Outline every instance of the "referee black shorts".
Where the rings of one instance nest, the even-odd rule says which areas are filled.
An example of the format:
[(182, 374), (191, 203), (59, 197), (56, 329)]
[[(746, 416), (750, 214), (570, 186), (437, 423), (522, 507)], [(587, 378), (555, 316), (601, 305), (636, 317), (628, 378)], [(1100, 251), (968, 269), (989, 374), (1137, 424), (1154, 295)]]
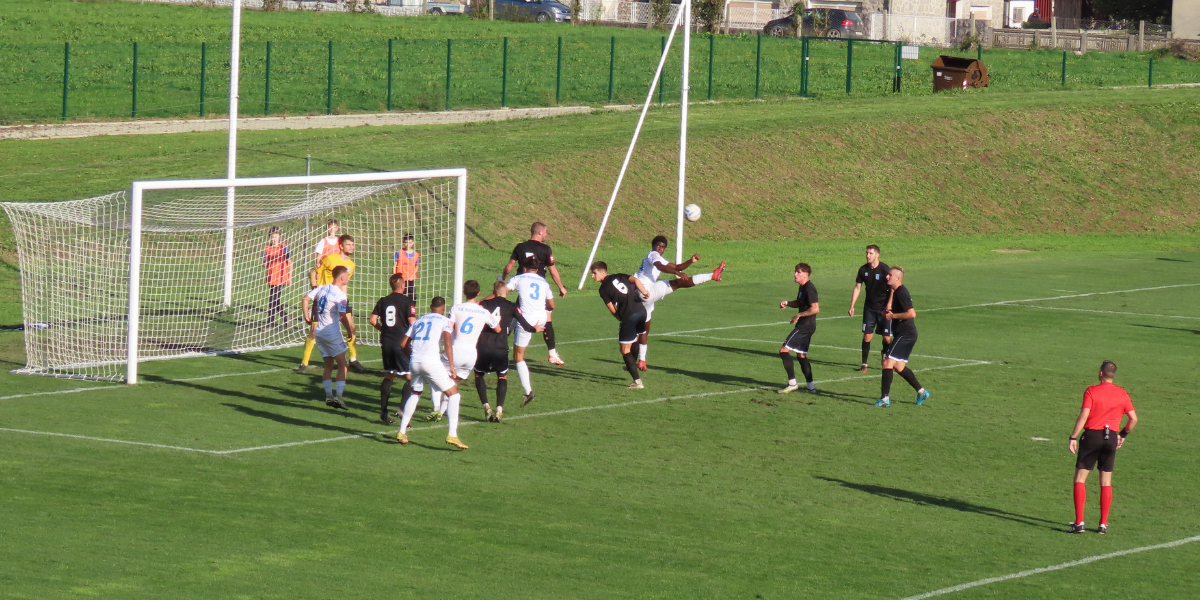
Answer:
[(865, 308), (863, 314), (863, 321), (862, 332), (865, 334), (871, 333), (878, 334), (888, 337), (892, 337), (891, 328), (891, 321), (883, 318), (882, 309), (869, 309)]
[(409, 358), (399, 344), (386, 342), (381, 345), (383, 368), (384, 372), (393, 373), (399, 375), (407, 375), (411, 373), (411, 370)]
[(634, 311), (622, 319), (620, 323), (618, 338), (620, 344), (632, 344), (637, 342), (638, 337), (646, 331), (645, 325), (647, 318), (646, 312), (643, 309)]
[(798, 330), (794, 330), (785, 340), (783, 346), (788, 349), (799, 354), (808, 354), (811, 338), (814, 332), (806, 332)]
[(1106, 437), (1106, 430), (1099, 430), (1085, 429), (1079, 441), (1077, 454), (1076, 469), (1091, 471), (1099, 462), (1099, 470), (1103, 472), (1113, 472), (1119, 436), (1118, 432), (1109, 430)]
[(484, 374), (492, 372), (502, 376), (506, 374), (509, 369), (509, 357), (507, 348), (503, 349), (493, 349), (479, 348), (477, 351), (477, 359), (474, 367), (474, 371), (479, 374)]
[(917, 335), (902, 335), (894, 338), (887, 350), (887, 357), (893, 360), (900, 362), (907, 363), (917, 340)]

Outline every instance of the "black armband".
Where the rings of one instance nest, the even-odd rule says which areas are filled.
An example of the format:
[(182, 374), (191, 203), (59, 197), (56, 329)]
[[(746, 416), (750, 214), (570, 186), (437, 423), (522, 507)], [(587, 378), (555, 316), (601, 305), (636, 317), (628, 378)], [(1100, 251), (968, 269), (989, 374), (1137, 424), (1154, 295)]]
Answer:
[(1119, 436), (1123, 439), (1129, 435), (1129, 431), (1127, 429), (1123, 429), (1119, 432)]
[(1070, 436), (1069, 439), (1071, 441), (1077, 441), (1078, 438), (1074, 436)]

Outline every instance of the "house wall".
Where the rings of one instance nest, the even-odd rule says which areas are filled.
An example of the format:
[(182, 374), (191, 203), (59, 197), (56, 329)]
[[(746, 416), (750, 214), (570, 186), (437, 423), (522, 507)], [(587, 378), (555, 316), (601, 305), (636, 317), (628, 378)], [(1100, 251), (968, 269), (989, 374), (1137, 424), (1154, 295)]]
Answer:
[[(1034, 10), (1035, 4), (1034, 0), (1012, 0), (1009, 4), (1008, 26), (1018, 29)], [(1017, 18), (1017, 11), (1021, 12), (1020, 19)]]
[(946, 0), (891, 0), (890, 5), (890, 12), (897, 14), (907, 15), (928, 16), (945, 17), (947, 12), (947, 4)]
[(1175, 38), (1200, 39), (1200, 3), (1195, 0), (1174, 0), (1172, 12), (1172, 30)]

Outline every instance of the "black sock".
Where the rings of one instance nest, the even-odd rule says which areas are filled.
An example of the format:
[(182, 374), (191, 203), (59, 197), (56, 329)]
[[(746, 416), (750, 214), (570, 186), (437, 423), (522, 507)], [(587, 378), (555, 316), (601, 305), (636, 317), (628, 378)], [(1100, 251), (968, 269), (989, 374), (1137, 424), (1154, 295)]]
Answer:
[(914, 390), (920, 390), (921, 388), (916, 376), (911, 369), (906, 368), (898, 374), (903, 378), (912, 386)]
[(389, 400), (393, 384), (393, 379), (384, 379), (381, 384), (380, 392), (381, 394), (381, 402), (380, 406), (381, 410), (381, 414), (386, 414), (388, 411)]
[(881, 351), (881, 356), (886, 359), (891, 344), (885, 340), (883, 343)]
[(552, 321), (547, 321), (544, 326), (543, 337), (549, 351), (555, 351), (555, 335)]
[(813, 378), (810, 360), (805, 356), (797, 356), (798, 360), (800, 364), (802, 372), (805, 378), (807, 383), (813, 383)]
[(481, 405), (487, 405), (488, 403), (486, 382), (484, 376), (480, 374), (476, 374), (475, 381), (477, 392), (480, 399)]
[(882, 373), (881, 394), (881, 398), (888, 397), (890, 396), (890, 390), (893, 379), (894, 372), (893, 369), (884, 369)]
[(401, 406), (405, 402), (407, 402), (408, 398), (413, 394), (413, 390), (412, 385), (410, 380), (405, 380), (405, 382), (401, 393), (402, 397)]
[(871, 346), (871, 342), (864, 341), (861, 346), (862, 350), (862, 364), (866, 365), (868, 363)]
[(508, 384), (508, 380), (505, 378), (500, 378), (497, 382), (496, 394), (497, 400), (497, 407), (503, 407), (505, 401)]
[[(639, 377), (637, 369), (637, 355), (636, 350), (631, 349), (630, 352), (623, 354), (623, 358), (627, 370), (635, 382)], [(636, 348), (636, 344), (632, 345)]]
[(788, 377), (788, 381), (791, 381), (795, 379), (794, 363), (790, 353), (780, 353), (780, 355), (783, 365)]

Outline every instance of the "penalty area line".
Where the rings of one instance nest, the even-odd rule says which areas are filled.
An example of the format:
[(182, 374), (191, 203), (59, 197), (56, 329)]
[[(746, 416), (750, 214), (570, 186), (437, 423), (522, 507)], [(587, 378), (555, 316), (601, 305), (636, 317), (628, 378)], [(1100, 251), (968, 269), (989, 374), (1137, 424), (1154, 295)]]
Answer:
[(901, 600), (921, 600), (957, 592), (985, 585), (1007, 581), (1084, 565), (1094, 562), (1148, 551), (1171, 548), (1200, 541), (1200, 535), (1159, 544), (1139, 547), (1085, 558), (1055, 565), (1022, 571), (1002, 576), (983, 579), (907, 597)]

